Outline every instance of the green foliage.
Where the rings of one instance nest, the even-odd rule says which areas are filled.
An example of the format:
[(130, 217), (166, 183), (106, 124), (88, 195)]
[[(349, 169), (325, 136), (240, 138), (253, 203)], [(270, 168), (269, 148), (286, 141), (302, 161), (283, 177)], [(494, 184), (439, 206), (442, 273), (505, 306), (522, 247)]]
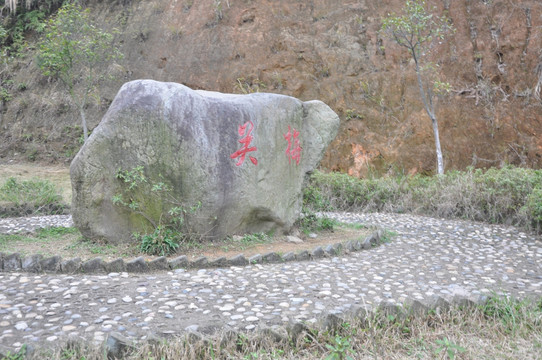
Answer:
[(24, 360), (26, 357), (27, 348), (26, 344), (23, 344), (23, 345), (19, 351), (15, 353), (12, 353), (8, 351), (5, 357), (1, 358), (3, 359), (6, 360)]
[[(141, 250), (146, 253), (154, 255), (168, 255), (175, 252), (180, 245), (188, 241), (195, 235), (191, 233), (187, 219), (187, 215), (196, 213), (201, 206), (201, 202), (190, 207), (176, 199), (172, 187), (166, 183), (162, 175), (158, 175), (159, 181), (151, 181), (146, 177), (144, 166), (138, 166), (128, 170), (118, 170), (116, 176), (122, 185), (122, 191), (112, 197), (112, 203), (146, 219), (153, 226), (153, 232), (144, 234), (135, 233), (134, 237), (141, 242)], [(156, 201), (155, 205), (141, 199), (149, 198), (149, 193)]]
[(45, 30), (46, 25), (44, 21), (43, 21), (46, 15), (43, 11), (37, 10), (28, 11), (23, 13), (18, 16), (17, 27), (26, 31), (34, 31), (40, 34)]
[(53, 19), (48, 21), (44, 38), (39, 45), (39, 50), (37, 58), (38, 65), (43, 75), (58, 78), (65, 85), (72, 100), (80, 111), (85, 140), (88, 138), (84, 109), (90, 96), (97, 91), (97, 84), (106, 79), (107, 74), (99, 73), (96, 68), (100, 65), (109, 63), (121, 58), (123, 56), (114, 45), (114, 38), (112, 34), (98, 28), (91, 22), (89, 10), (84, 10), (78, 3), (65, 3)]
[[(113, 46), (113, 35), (97, 28), (91, 23), (88, 9), (84, 11), (80, 5), (73, 3), (66, 3), (58, 12), (56, 16), (48, 22), (44, 40), (40, 44), (38, 59), (38, 64), (44, 75), (60, 78), (69, 88), (73, 87), (76, 77), (83, 78), (83, 74), (74, 73), (76, 66), (91, 67), (83, 70), (91, 70), (101, 62), (118, 58), (120, 55)], [(89, 72), (86, 76), (96, 76)]]
[(167, 256), (175, 252), (179, 246), (179, 234), (171, 229), (160, 225), (150, 234), (135, 234), (135, 239), (141, 242), (140, 248), (142, 252), (152, 255)]
[(304, 203), (307, 208), (315, 211), (342, 210), (349, 210), (369, 207), (374, 211), (378, 211), (382, 209), (382, 204), (395, 201), (400, 191), (396, 182), (402, 180), (393, 178), (365, 179), (361, 180), (342, 173), (323, 173), (318, 171), (313, 173), (308, 184), (305, 188), (304, 193)]
[(246, 247), (247, 246), (251, 246), (256, 244), (260, 244), (268, 242), (271, 240), (270, 236), (264, 233), (256, 233), (252, 234), (246, 234), (236, 241), (242, 246)]
[(43, 239), (60, 238), (65, 235), (70, 234), (79, 234), (79, 230), (77, 228), (73, 227), (46, 227), (48, 228), (43, 228), (38, 230), (37, 233), (37, 237)]
[(499, 321), (502, 325), (503, 331), (508, 334), (515, 334), (522, 329), (522, 325), (532, 319), (542, 319), (542, 300), (539, 300), (539, 303), (534, 305), (525, 300), (520, 300), (505, 296), (498, 296), (494, 294), (488, 300), (481, 308), (483, 314), (487, 319)]
[(303, 187), (303, 207), (306, 208), (318, 211), (332, 211), (333, 209), (328, 199), (326, 199), (322, 192), (321, 188), (317, 186), (314, 186), (312, 182), (310, 182)]
[(532, 219), (532, 223), (534, 228), (540, 228), (542, 224), (542, 188), (542, 184), (540, 184), (528, 195), (527, 199), (526, 210), (528, 214)]
[(492, 168), (486, 171), (470, 168), (465, 171), (450, 171), (446, 174), (432, 177), (419, 175), (360, 179), (343, 174), (314, 172), (304, 190), (304, 207), (309, 211), (360, 211), (409, 212), (439, 217), (460, 218), (491, 223), (507, 223), (540, 231), (542, 220), (542, 170), (536, 170), (507, 166), (500, 169)]
[(3, 42), (8, 35), (8, 33), (6, 29), (0, 24), (0, 43)]
[(419, 58), (423, 51), (427, 49), (433, 41), (438, 39), (443, 40), (447, 32), (453, 30), (446, 17), (436, 17), (425, 10), (426, 4), (425, 0), (407, 0), (405, 3), (404, 14), (400, 16), (396, 15), (389, 15), (383, 19), (382, 30), (399, 45), (404, 47), (411, 51), (413, 56)]
[(244, 94), (257, 93), (266, 89), (267, 85), (262, 81), (258, 78), (248, 79), (242, 78), (237, 78), (236, 83), (234, 86), (235, 89)]
[(12, 98), (12, 96), (8, 89), (2, 86), (0, 86), (0, 102), (7, 102), (11, 100)]
[(3, 80), (0, 76), (0, 106), (2, 102), (9, 102), (13, 97), (12, 91), (13, 89), (13, 80), (10, 79), (8, 74)]
[(448, 338), (444, 337), (443, 339), (437, 339), (436, 342), (439, 346), (435, 351), (436, 355), (440, 354), (443, 350), (445, 351), (447, 355), (450, 360), (454, 360), (455, 358), (456, 353), (461, 353), (466, 351), (466, 349), (451, 342)]
[(363, 119), (363, 116), (360, 114), (354, 109), (347, 109), (345, 112), (345, 118), (348, 122), (348, 120), (357, 119)]
[(354, 353), (348, 338), (337, 335), (334, 338), (332, 344), (326, 344), (326, 349), (330, 350), (330, 354), (324, 359), (328, 360), (353, 360), (353, 358), (347, 354)]
[(392, 239), (398, 235), (396, 232), (387, 230), (383, 230), (381, 236), (379, 240), (379, 243), (384, 244), (382, 243), (387, 243), (391, 242)]
[(63, 208), (62, 198), (54, 184), (47, 180), (40, 180), (36, 179), (32, 180), (25, 180), (21, 181), (11, 176), (0, 188), (0, 201), (7, 203), (19, 208), (32, 210), (34, 212), (40, 212), (42, 208), (53, 205), (59, 208)]
[(297, 220), (296, 224), (300, 229), (303, 233), (308, 234), (312, 232), (325, 231), (333, 231), (338, 222), (335, 220), (325, 216), (318, 216), (313, 212), (304, 208), (303, 212), (303, 216)]
[(39, 34), (43, 32), (45, 28), (44, 18), (48, 15), (44, 11), (36, 9), (22, 9), (17, 13), (13, 13), (11, 17), (5, 23), (7, 27), (0, 26), (0, 59), (7, 64), (13, 59), (22, 58), (27, 54), (28, 50), (32, 48), (26, 41), (26, 34), (29, 32), (33, 32)]

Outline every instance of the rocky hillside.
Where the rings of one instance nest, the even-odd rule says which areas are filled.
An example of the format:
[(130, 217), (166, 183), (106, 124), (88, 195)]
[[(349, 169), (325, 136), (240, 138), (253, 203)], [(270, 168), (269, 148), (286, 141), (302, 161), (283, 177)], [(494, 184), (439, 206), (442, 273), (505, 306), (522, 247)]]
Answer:
[[(322, 167), (363, 177), (368, 172), (434, 172), (436, 161), (431, 125), (420, 101), (412, 63), (408, 54), (378, 34), (383, 16), (401, 10), (404, 0), (122, 0), (112, 1), (88, 0), (93, 15), (102, 27), (119, 29), (119, 47), (126, 57), (116, 66), (101, 70), (114, 73), (118, 80), (102, 87), (99, 99), (88, 108), (91, 129), (97, 125), (120, 86), (126, 81), (143, 78), (183, 83), (193, 88), (237, 93), (263, 91), (291, 95), (304, 100), (319, 99), (327, 103), (341, 116), (340, 134), (328, 150)], [(427, 0), (438, 15), (447, 15), (457, 30), (433, 55), (443, 79), (452, 84), (452, 95), (438, 100), (437, 109), (446, 169), (461, 169), (467, 166), (487, 167), (510, 163), (537, 168), (542, 166), (542, 27), (542, 3), (538, 0)], [(13, 159), (69, 161), (78, 148), (81, 131), (77, 112), (58, 83), (40, 75), (30, 48), (27, 56), (10, 68), (11, 100), (4, 103), (0, 126), (0, 162)], [(28, 41), (31, 46), (37, 35), (28, 34)]]

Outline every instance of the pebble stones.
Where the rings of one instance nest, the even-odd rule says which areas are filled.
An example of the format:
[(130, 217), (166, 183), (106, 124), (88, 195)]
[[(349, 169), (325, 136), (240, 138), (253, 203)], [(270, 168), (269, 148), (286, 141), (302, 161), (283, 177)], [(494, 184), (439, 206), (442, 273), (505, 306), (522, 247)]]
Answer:
[[(295, 256), (296, 261), (274, 263), (275, 255), (266, 254), (247, 259), (242, 256), (226, 260), (232, 267), (185, 270), (175, 267), (190, 264), (185, 256), (166, 262), (160, 258), (152, 267), (164, 269), (154, 273), (105, 272), (110, 263), (97, 262), (98, 271), (74, 274), (0, 273), (0, 347), (26, 342), (42, 346), (52, 346), (72, 336), (81, 337), (97, 343), (108, 341), (113, 334), (119, 334), (129, 343), (147, 338), (151, 334), (177, 334), (188, 329), (200, 331), (218, 323), (231, 327), (233, 331), (255, 331), (261, 328), (292, 323), (310, 324), (326, 318), (329, 329), (333, 329), (334, 320), (344, 318), (344, 314), (356, 312), (357, 307), (383, 308), (387, 311), (402, 311), (425, 312), (429, 307), (441, 312), (453, 301), (468, 305), (481, 301), (493, 292), (511, 294), (519, 297), (542, 296), (542, 281), (538, 267), (542, 254), (542, 246), (535, 238), (509, 227), (493, 226), (454, 220), (441, 220), (401, 214), (330, 214), (337, 219), (349, 222), (374, 224), (394, 231), (397, 235), (389, 242), (365, 252), (351, 252), (350, 248), (362, 247), (360, 242), (345, 244), (345, 248), (320, 248), (283, 256)], [(21, 257), (10, 257), (7, 264), (20, 271), (22, 263)], [(137, 269), (145, 266), (139, 259), (132, 266)], [(61, 268), (70, 267), (63, 262)], [(400, 306), (408, 300), (408, 305)]]

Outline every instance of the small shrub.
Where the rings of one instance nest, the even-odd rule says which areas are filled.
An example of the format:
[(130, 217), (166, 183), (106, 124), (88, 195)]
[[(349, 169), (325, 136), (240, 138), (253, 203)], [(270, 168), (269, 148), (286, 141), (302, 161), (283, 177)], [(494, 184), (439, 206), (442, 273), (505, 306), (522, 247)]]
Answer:
[(141, 242), (140, 248), (142, 252), (152, 255), (165, 256), (169, 255), (175, 252), (179, 246), (179, 238), (181, 235), (171, 229), (159, 226), (150, 234), (135, 234), (135, 239)]
[(326, 230), (329, 231), (333, 231), (338, 222), (335, 220), (325, 216), (318, 216), (314, 213), (310, 211), (305, 210), (303, 216), (295, 223), (300, 229), (303, 233), (308, 234), (312, 232), (322, 231)]
[(504, 296), (500, 296), (492, 295), (482, 307), (483, 314), (488, 319), (496, 320), (501, 322), (505, 332), (511, 334), (515, 333), (519, 329), (521, 324), (530, 319), (537, 317), (536, 308), (527, 303), (527, 302)]
[(353, 360), (353, 358), (347, 354), (354, 353), (350, 343), (348, 337), (342, 337), (337, 335), (333, 340), (333, 344), (326, 344), (326, 349), (330, 350), (330, 354), (324, 359), (328, 360)]
[[(166, 183), (164, 178), (159, 174), (158, 181), (148, 180), (143, 166), (138, 166), (128, 170), (118, 170), (116, 177), (122, 183), (122, 190), (111, 199), (114, 204), (144, 218), (152, 226), (153, 232), (141, 234), (134, 234), (135, 239), (141, 242), (140, 250), (145, 253), (164, 256), (175, 252), (180, 245), (195, 236), (191, 231), (188, 222), (187, 215), (196, 213), (200, 207), (200, 203), (193, 206), (187, 206), (175, 197), (172, 187)], [(140, 200), (150, 194), (157, 200), (152, 204), (146, 204)]]
[(309, 184), (303, 188), (303, 205), (305, 208), (309, 208), (314, 211), (332, 211), (333, 207), (328, 199), (323, 196), (322, 189), (312, 184)]
[(439, 355), (442, 351), (444, 351), (450, 360), (454, 360), (456, 355), (456, 353), (462, 353), (466, 351), (466, 349), (450, 341), (448, 338), (444, 337), (443, 339), (438, 339), (436, 340), (436, 344), (440, 346), (435, 350), (435, 355)]
[(540, 230), (542, 223), (542, 188), (535, 188), (527, 198), (526, 205), (527, 216), (529, 216), (532, 220), (532, 225), (535, 229)]

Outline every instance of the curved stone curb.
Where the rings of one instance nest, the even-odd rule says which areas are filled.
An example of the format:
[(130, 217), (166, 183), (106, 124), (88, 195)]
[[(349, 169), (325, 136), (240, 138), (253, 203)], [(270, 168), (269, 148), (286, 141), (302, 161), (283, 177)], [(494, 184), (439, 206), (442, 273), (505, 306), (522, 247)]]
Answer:
[[(463, 296), (455, 296), (449, 300), (439, 296), (435, 296), (424, 302), (417, 300), (409, 300), (401, 305), (384, 300), (377, 307), (352, 305), (346, 312), (340, 313), (330, 312), (324, 315), (311, 327), (302, 322), (293, 322), (286, 326), (280, 325), (269, 327), (264, 326), (259, 328), (253, 333), (258, 340), (269, 340), (278, 345), (290, 342), (296, 343), (300, 337), (308, 338), (313, 337), (314, 330), (326, 331), (333, 335), (340, 330), (343, 323), (357, 321), (365, 323), (377, 312), (393, 316), (398, 319), (403, 319), (410, 316), (415, 317), (424, 316), (431, 312), (438, 314), (448, 311), (453, 308), (466, 308), (486, 305), (488, 297), (482, 295), (475, 298)], [(108, 358), (122, 358), (127, 353), (136, 349), (138, 345), (148, 342), (161, 343), (165, 341), (171, 342), (176, 334), (165, 334), (149, 333), (144, 340), (137, 341), (127, 338), (119, 333), (112, 331), (101, 345)], [(233, 330), (227, 327), (214, 326), (201, 328), (197, 325), (192, 325), (187, 327), (183, 333), (178, 334), (180, 339), (184, 339), (190, 343), (194, 343), (202, 341), (212, 341), (219, 333), (221, 347), (228, 347), (228, 345), (235, 345), (244, 332)], [(71, 339), (64, 346), (71, 349), (76, 348), (84, 348), (85, 342)], [(8, 351), (14, 354), (18, 350), (0, 347), (0, 359), (7, 356)], [(26, 356), (31, 356), (35, 350), (31, 344), (26, 346)]]
[[(440, 314), (454, 308), (466, 308), (486, 305), (488, 297), (481, 295), (475, 298), (457, 295), (448, 300), (440, 296), (436, 295), (425, 302), (407, 299), (402, 305), (383, 300), (378, 307), (351, 305), (349, 309), (342, 313), (330, 312), (321, 316), (319, 320), (311, 327), (302, 322), (291, 322), (288, 326), (276, 325), (272, 327), (261, 327), (256, 330), (256, 337), (269, 339), (278, 344), (290, 342), (295, 343), (300, 336), (311, 337), (314, 330), (320, 330), (335, 334), (345, 322), (351, 322), (355, 321), (365, 322), (377, 312), (387, 315), (392, 315), (399, 319), (403, 319), (410, 316), (415, 317), (424, 316), (430, 313)], [(186, 333), (179, 335), (186, 336), (188, 341), (209, 341), (211, 337), (216, 335), (216, 328), (199, 328), (196, 324), (185, 328)], [(237, 331), (223, 327), (220, 341), (222, 347), (226, 347), (228, 343), (235, 344), (243, 331)], [(147, 336), (150, 340), (162, 339), (164, 335), (154, 333)], [(110, 348), (106, 345), (105, 350), (110, 354)], [(110, 336), (115, 337), (112, 333)]]
[(216, 268), (235, 266), (245, 266), (251, 264), (278, 263), (284, 262), (313, 260), (319, 258), (336, 256), (345, 253), (366, 250), (381, 244), (384, 231), (379, 229), (368, 236), (363, 240), (350, 240), (345, 243), (337, 243), (328, 245), (324, 247), (318, 246), (311, 251), (303, 250), (296, 253), (290, 252), (281, 255), (275, 252), (254, 255), (248, 258), (241, 254), (228, 258), (222, 257), (215, 259), (209, 259), (203, 256), (191, 261), (187, 256), (182, 255), (170, 260), (163, 256), (149, 261), (141, 256), (126, 262), (120, 258), (107, 263), (98, 257), (84, 262), (79, 258), (63, 260), (60, 256), (56, 256), (45, 258), (41, 255), (29, 255), (23, 258), (19, 253), (5, 254), (0, 252), (0, 272), (17, 272), (22, 271), (32, 273), (63, 273), (67, 274), (78, 273), (92, 274), (99, 273), (116, 273), (120, 272), (139, 273), (145, 273), (155, 271), (165, 271), (181, 269), (193, 269)]

